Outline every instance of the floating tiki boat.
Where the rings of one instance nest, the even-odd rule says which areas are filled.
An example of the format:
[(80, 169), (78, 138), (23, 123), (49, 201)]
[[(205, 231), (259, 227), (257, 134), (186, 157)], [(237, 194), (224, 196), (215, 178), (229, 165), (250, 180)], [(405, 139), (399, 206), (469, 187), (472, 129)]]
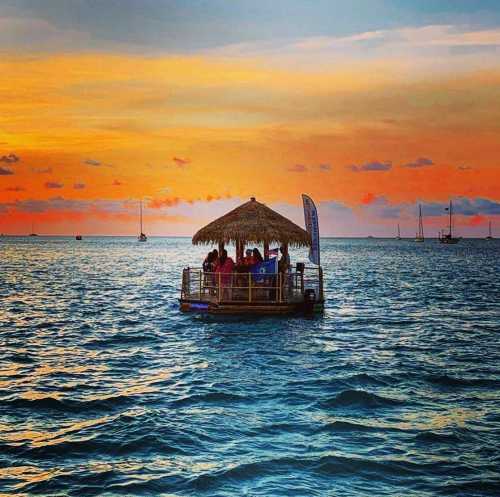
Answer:
[[(232, 273), (208, 272), (199, 267), (188, 267), (183, 270), (180, 309), (184, 311), (203, 311), (214, 314), (251, 314), (255, 315), (305, 313), (321, 312), (324, 306), (323, 283), (323, 275), (319, 259), (319, 233), (317, 213), (314, 204), (310, 198), (303, 195), (307, 231), (253, 198), (198, 231), (192, 239), (192, 244), (217, 244), (220, 253), (226, 244), (233, 243), (236, 248), (236, 264)], [(288, 252), (288, 247), (310, 247), (309, 258), (315, 265), (298, 262), (293, 269), (286, 262), (278, 264), (277, 257), (273, 258), (272, 253), (276, 254), (277, 250), (269, 250), (270, 244), (277, 244), (283, 248), (282, 262)], [(260, 244), (264, 246), (264, 261), (249, 267), (241, 264), (245, 248), (249, 244)]]
[(447, 233), (441, 232), (439, 235), (439, 240), (441, 243), (450, 244), (454, 244), (458, 243), (460, 239), (456, 237), (453, 237), (452, 230), (452, 217), (453, 213), (452, 208), (452, 203), (450, 199), (449, 207), (445, 208), (445, 210), (449, 212), (449, 232)]
[(421, 205), (419, 205), (419, 214), (418, 229), (418, 233), (417, 233), (415, 238), (415, 242), (424, 242), (424, 234), (423, 227), (422, 214)]

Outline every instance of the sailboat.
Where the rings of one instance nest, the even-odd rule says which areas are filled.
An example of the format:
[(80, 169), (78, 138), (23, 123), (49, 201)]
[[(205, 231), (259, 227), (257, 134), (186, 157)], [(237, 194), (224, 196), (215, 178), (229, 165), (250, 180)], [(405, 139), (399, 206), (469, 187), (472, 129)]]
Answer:
[(142, 199), (140, 202), (140, 234), (138, 237), (138, 241), (141, 242), (145, 242), (147, 241), (147, 237), (143, 232), (143, 223), (142, 204)]
[(34, 222), (32, 222), (32, 228), (31, 232), (29, 236), (32, 237), (39, 236), (35, 233), (34, 228)]
[(424, 235), (423, 228), (422, 213), (421, 206), (419, 203), (419, 214), (418, 229), (418, 233), (417, 233), (415, 238), (415, 242), (424, 242)]
[(460, 239), (456, 237), (453, 237), (452, 230), (452, 214), (453, 216), (452, 203), (450, 199), (449, 207), (445, 208), (449, 213), (449, 232), (446, 234), (443, 232), (440, 233), (439, 240), (441, 243), (450, 244), (454, 244), (458, 243)]
[(491, 225), (491, 221), (489, 221), (489, 233), (487, 237), (486, 236), (486, 240), (493, 240)]
[(399, 240), (401, 240), (400, 230), (400, 226), (398, 222), (397, 229), (397, 235), (396, 239)]

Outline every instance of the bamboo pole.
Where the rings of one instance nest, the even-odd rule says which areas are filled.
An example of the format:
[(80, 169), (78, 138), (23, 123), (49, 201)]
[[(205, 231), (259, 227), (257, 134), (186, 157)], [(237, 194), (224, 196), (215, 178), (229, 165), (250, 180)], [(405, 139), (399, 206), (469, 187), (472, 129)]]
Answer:
[(269, 244), (268, 242), (264, 242), (264, 260), (269, 260)]
[(237, 263), (241, 263), (243, 259), (244, 255), (244, 247), (246, 242), (242, 240), (237, 240), (236, 245), (236, 261)]

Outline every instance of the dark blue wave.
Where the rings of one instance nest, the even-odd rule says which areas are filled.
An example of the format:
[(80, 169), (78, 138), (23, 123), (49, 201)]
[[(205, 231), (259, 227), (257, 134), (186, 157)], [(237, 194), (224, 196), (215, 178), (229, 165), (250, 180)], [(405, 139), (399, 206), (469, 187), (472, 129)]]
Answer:
[(217, 391), (215, 392), (210, 392), (202, 394), (192, 394), (173, 401), (172, 404), (179, 407), (192, 405), (195, 404), (216, 404), (235, 403), (246, 402), (250, 400), (248, 397), (236, 394)]
[(431, 431), (426, 431), (416, 435), (415, 440), (420, 443), (429, 444), (435, 444), (433, 443), (442, 444), (453, 444), (462, 442), (464, 438), (455, 433), (446, 433)]
[(377, 432), (381, 433), (385, 432), (400, 431), (402, 432), (407, 430), (394, 426), (375, 424), (376, 425), (365, 424), (342, 420), (337, 420), (325, 424), (317, 431), (322, 432), (333, 432), (331, 433), (340, 432)]
[(0, 408), (32, 410), (33, 412), (50, 411), (61, 411), (71, 413), (76, 413), (100, 411), (107, 411), (118, 407), (123, 408), (133, 403), (133, 399), (130, 396), (117, 394), (104, 397), (100, 399), (85, 400), (67, 399), (63, 400), (48, 396), (35, 399), (30, 399), (14, 397), (0, 399)]
[(500, 388), (500, 379), (486, 378), (463, 378), (450, 376), (446, 375), (432, 375), (427, 377), (427, 381), (434, 384), (449, 387), (475, 387), (496, 388)]
[(382, 396), (361, 390), (346, 390), (341, 392), (333, 398), (320, 402), (326, 407), (363, 407), (368, 408), (387, 407), (400, 405), (404, 402), (400, 400)]

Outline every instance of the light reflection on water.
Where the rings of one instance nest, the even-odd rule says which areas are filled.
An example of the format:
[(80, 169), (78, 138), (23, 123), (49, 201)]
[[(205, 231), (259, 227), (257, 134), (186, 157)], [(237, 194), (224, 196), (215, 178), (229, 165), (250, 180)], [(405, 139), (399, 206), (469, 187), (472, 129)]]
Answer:
[(423, 245), (387, 240), (324, 240), (322, 250), (328, 306), (322, 318), (219, 318), (178, 313), (177, 300), (182, 266), (199, 264), (207, 248), (191, 247), (188, 239), (152, 239), (141, 245), (131, 238), (40, 239), (1, 239), (0, 310), (0, 492), (22, 495), (245, 495), (406, 495), (496, 495), (499, 483), (500, 385), (498, 336), (500, 281), (500, 243), (464, 240), (456, 246), (444, 247), (430, 240)]

